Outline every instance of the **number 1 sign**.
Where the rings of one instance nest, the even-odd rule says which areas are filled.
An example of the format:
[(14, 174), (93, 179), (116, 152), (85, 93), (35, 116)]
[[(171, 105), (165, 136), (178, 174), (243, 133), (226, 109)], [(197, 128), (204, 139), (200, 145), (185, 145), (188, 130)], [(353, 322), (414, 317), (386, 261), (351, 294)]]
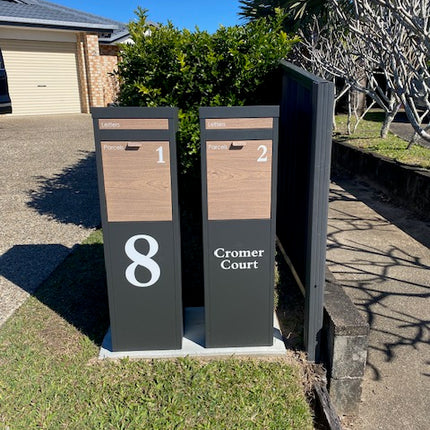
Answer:
[(111, 325), (112, 351), (131, 351), (173, 349), (180, 349), (182, 340), (182, 318), (179, 219), (178, 209), (175, 135), (177, 127), (177, 110), (173, 108), (124, 108), (96, 108), (92, 110), (94, 125), (100, 198)]

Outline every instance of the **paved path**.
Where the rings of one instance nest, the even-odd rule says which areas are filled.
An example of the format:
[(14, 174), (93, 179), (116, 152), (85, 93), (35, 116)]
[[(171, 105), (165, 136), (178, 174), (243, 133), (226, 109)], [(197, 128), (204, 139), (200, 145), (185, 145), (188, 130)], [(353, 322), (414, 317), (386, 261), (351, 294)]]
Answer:
[(348, 180), (332, 185), (329, 215), (329, 238), (327, 259), (330, 268), (336, 278), (345, 286), (345, 290), (370, 324), (368, 363), (365, 375), (360, 416), (351, 428), (363, 430), (429, 430), (430, 423), (430, 224), (416, 220), (408, 211), (390, 205), (379, 195), (364, 185)]
[(76, 243), (80, 243), (100, 221), (97, 192), (93, 134), (90, 115), (74, 115), (26, 116), (0, 116), (0, 143), (2, 150), (0, 163), (0, 326), (13, 313), (67, 255)]
[[(414, 134), (414, 130), (412, 126), (409, 122), (404, 112), (400, 111), (396, 116), (395, 121), (391, 124), (390, 131), (408, 142), (411, 140)], [(418, 138), (417, 143), (423, 146), (430, 148), (430, 143), (425, 140), (421, 138)]]

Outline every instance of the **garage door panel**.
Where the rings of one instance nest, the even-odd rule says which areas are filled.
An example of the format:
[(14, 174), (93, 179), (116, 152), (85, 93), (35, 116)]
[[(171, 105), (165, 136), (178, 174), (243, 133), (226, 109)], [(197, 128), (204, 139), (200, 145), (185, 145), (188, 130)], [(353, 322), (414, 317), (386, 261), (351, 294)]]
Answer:
[(0, 40), (0, 45), (2, 49), (8, 75), (9, 87), (14, 114), (66, 113), (81, 113), (81, 106), (79, 92), (78, 74), (75, 49), (76, 45), (72, 43), (47, 42), (14, 40)]

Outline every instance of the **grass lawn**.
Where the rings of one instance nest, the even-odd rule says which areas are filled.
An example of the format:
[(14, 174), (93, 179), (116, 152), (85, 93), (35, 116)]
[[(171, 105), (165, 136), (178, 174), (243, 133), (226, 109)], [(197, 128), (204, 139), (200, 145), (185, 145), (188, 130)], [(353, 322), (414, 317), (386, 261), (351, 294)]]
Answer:
[(373, 152), (406, 164), (420, 167), (430, 169), (430, 149), (414, 145), (409, 150), (407, 149), (408, 143), (390, 132), (386, 139), (381, 139), (379, 134), (384, 117), (383, 111), (370, 111), (360, 123), (355, 133), (351, 135), (347, 135), (347, 115), (336, 115), (337, 133), (334, 135), (336, 140), (347, 142), (357, 147)]
[(235, 358), (205, 361), (197, 359), (156, 360), (148, 361), (138, 360), (101, 361), (97, 359), (100, 345), (108, 326), (108, 313), (104, 272), (102, 237), (99, 230), (76, 249), (39, 289), (13, 316), (0, 330), (0, 429), (256, 429), (313, 429), (312, 414), (306, 400), (300, 367), (290, 358), (260, 360)]

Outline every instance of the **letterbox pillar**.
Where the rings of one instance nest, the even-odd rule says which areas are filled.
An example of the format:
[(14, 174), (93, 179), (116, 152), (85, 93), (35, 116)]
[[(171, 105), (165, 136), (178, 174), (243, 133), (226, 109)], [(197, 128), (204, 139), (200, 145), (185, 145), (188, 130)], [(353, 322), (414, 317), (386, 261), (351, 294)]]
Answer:
[(273, 342), (274, 253), (275, 249), (276, 177), (279, 108), (272, 106), (254, 106), (250, 107), (220, 107), (200, 109), (202, 154), (203, 228), (204, 252), (205, 304), (206, 347), (270, 346)]
[(112, 351), (127, 351), (177, 349), (181, 348), (183, 328), (182, 313), (180, 257), (180, 236), (178, 207), (175, 134), (177, 129), (177, 108), (143, 108), (119, 107), (115, 108), (94, 108), (92, 112), (94, 125), (100, 200), (108, 290), (112, 345)]

